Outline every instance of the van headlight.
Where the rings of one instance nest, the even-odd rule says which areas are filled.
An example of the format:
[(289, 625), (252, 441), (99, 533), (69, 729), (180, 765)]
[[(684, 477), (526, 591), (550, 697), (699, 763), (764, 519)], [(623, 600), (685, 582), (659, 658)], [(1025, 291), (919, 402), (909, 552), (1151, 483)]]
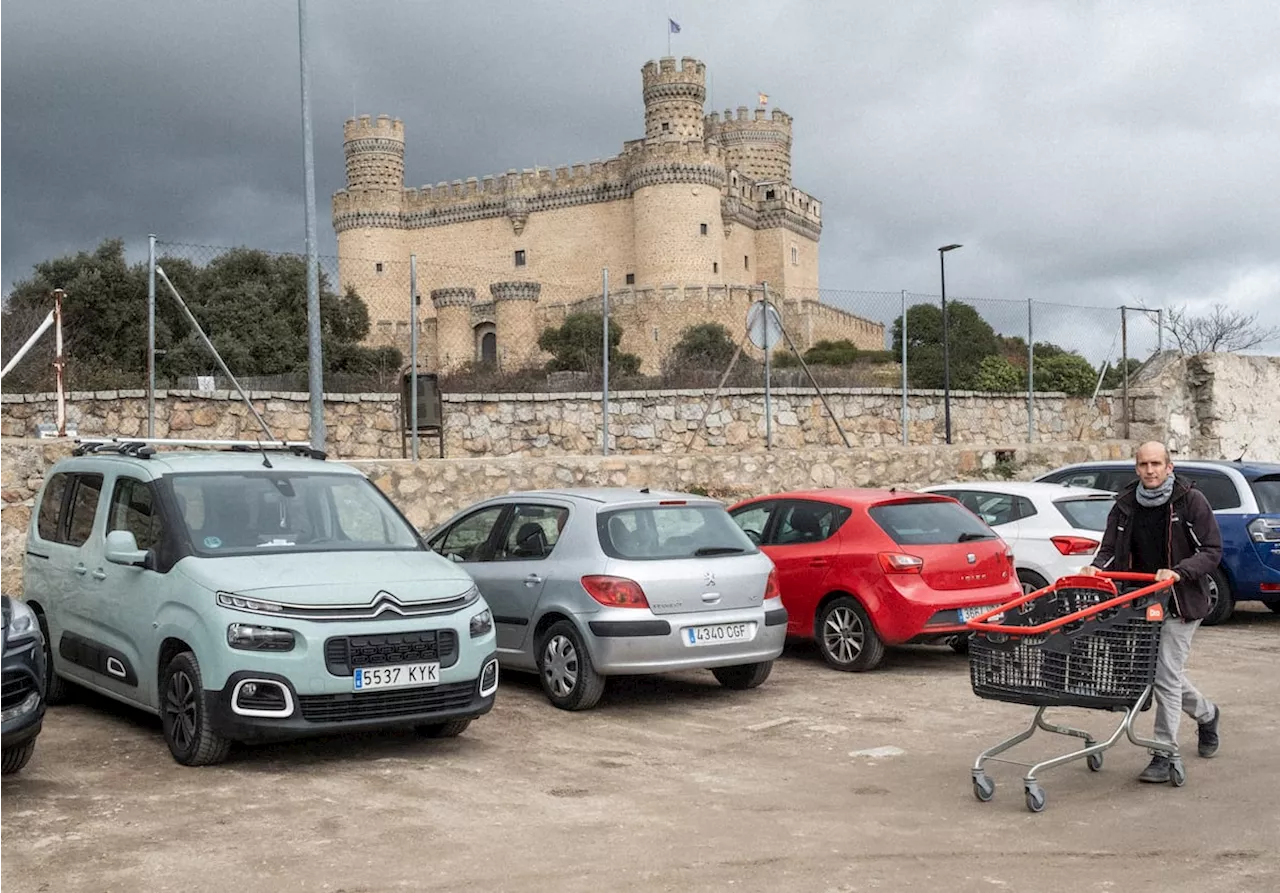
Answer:
[(292, 650), (295, 646), (295, 634), (290, 630), (252, 624), (234, 623), (227, 627), (227, 642), (230, 647), (241, 650), (268, 651), (284, 652)]
[(470, 621), (470, 637), (475, 638), (488, 634), (493, 628), (493, 618), (490, 610), (486, 609), (480, 613), (473, 616)]

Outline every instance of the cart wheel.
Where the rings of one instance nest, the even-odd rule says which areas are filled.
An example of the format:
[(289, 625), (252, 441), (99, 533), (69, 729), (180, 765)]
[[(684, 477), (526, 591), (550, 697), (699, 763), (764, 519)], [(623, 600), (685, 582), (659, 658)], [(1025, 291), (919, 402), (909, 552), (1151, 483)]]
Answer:
[(1102, 769), (1104, 761), (1104, 755), (1101, 751), (1087, 756), (1086, 760), (1088, 768), (1092, 771), (1096, 772)]
[(988, 776), (984, 774), (979, 776), (974, 776), (973, 781), (973, 789), (974, 795), (980, 802), (988, 802), (993, 798), (995, 789), (994, 781)]
[(1044, 810), (1046, 802), (1046, 797), (1044, 791), (1037, 785), (1026, 785), (1025, 792), (1026, 806), (1032, 813), (1038, 813)]
[(1182, 787), (1186, 782), (1186, 776), (1184, 768), (1180, 760), (1176, 760), (1171, 764), (1170, 771), (1170, 782), (1175, 787)]

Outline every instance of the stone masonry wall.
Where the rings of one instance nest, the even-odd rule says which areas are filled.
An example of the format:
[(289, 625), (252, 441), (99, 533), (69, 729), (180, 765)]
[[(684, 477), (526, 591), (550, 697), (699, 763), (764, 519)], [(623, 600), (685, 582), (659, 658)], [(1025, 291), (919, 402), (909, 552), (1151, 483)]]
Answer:
[[(600, 392), (541, 394), (451, 394), (444, 397), (447, 457), (539, 456), (594, 453), (600, 450), (602, 412)], [(707, 412), (710, 390), (619, 391), (610, 395), (610, 451), (624, 453), (721, 453), (766, 447), (763, 394), (760, 389), (726, 389)], [(337, 458), (400, 458), (400, 409), (397, 394), (328, 395), (325, 406), (329, 450)], [(254, 439), (262, 435), (254, 419), (236, 393), (175, 391), (157, 394), (156, 436), (201, 439)], [(1026, 441), (1026, 396), (961, 392), (952, 392), (953, 443), (961, 444), (1000, 444)], [(889, 389), (829, 389), (825, 394), (854, 448), (901, 444), (900, 392)], [(1115, 436), (1111, 398), (1105, 394), (1096, 401), (1044, 393), (1036, 398), (1037, 441), (1100, 441)], [(145, 436), (147, 408), (143, 391), (70, 393), (67, 413), (79, 436)], [(772, 393), (774, 448), (844, 445), (817, 395), (809, 388), (777, 388)], [(254, 393), (250, 397), (278, 438), (306, 441), (309, 418), (305, 393)], [(4, 394), (0, 432), (9, 437), (34, 437), (38, 424), (54, 419), (53, 395)], [(918, 391), (909, 396), (909, 440), (913, 444), (944, 442), (942, 392)], [(437, 454), (435, 439), (423, 441), (420, 456)]]
[[(459, 510), (479, 500), (517, 490), (581, 486), (623, 486), (704, 492), (728, 502), (759, 494), (804, 488), (839, 487), (918, 487), (931, 483), (988, 477), (1002, 471), (1024, 480), (1069, 462), (1130, 456), (1130, 444), (1111, 442), (1011, 445), (1003, 448), (947, 446), (881, 447), (858, 450), (818, 449), (739, 452), (680, 456), (637, 455), (616, 457), (576, 456), (428, 461), (381, 460), (353, 462), (396, 502), (413, 524), (423, 530), (431, 529)], [(34, 498), (50, 466), (71, 450), (67, 442), (5, 438), (0, 444), (0, 578), (5, 593), (21, 594), (22, 559)]]

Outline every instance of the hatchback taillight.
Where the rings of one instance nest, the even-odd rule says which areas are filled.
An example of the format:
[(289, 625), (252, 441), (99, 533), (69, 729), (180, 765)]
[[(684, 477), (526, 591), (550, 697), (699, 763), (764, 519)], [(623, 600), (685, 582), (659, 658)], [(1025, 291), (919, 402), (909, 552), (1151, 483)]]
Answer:
[(1258, 517), (1249, 523), (1247, 530), (1253, 542), (1257, 543), (1270, 542), (1280, 542), (1280, 520)]
[(1056, 536), (1050, 538), (1053, 544), (1062, 555), (1083, 555), (1092, 554), (1098, 549), (1099, 541), (1085, 537), (1071, 536)]
[(902, 553), (882, 552), (877, 555), (882, 569), (886, 574), (921, 574), (924, 562), (922, 558)]
[(773, 598), (781, 598), (781, 592), (776, 569), (770, 571), (767, 581), (764, 597), (766, 601)]
[(594, 600), (607, 607), (636, 608), (649, 608), (647, 599), (640, 585), (631, 579), (607, 575), (588, 575), (581, 578), (582, 586)]

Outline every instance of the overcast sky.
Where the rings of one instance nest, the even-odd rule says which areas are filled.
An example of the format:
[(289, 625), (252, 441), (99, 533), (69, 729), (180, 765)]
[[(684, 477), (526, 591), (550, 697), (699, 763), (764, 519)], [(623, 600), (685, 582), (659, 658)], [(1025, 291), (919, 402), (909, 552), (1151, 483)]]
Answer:
[[(824, 202), (821, 272), (823, 289), (938, 292), (937, 246), (964, 243), (946, 259), (948, 295), (1105, 306), (1227, 303), (1280, 326), (1280, 20), (1274, 2), (1034, 2), (789, 2), (758, 0), (573, 0), (523, 3), (488, 0), (310, 0), (312, 107), (321, 252), (334, 253), (329, 198), (343, 183), (342, 122), (353, 114), (392, 114), (406, 122), (408, 185), (605, 158), (644, 132), (639, 68), (667, 52), (667, 17), (681, 23), (670, 50), (706, 61), (711, 81), (707, 111), (755, 103), (757, 91), (794, 117), (793, 181)], [(304, 238), (297, 6), (289, 1), (5, 0), (2, 11), (2, 273), (5, 292), (38, 261), (120, 236), (141, 260), (149, 231), (174, 242), (302, 251)], [(1104, 341), (1114, 337), (1114, 313), (1045, 311), (1047, 338)]]

